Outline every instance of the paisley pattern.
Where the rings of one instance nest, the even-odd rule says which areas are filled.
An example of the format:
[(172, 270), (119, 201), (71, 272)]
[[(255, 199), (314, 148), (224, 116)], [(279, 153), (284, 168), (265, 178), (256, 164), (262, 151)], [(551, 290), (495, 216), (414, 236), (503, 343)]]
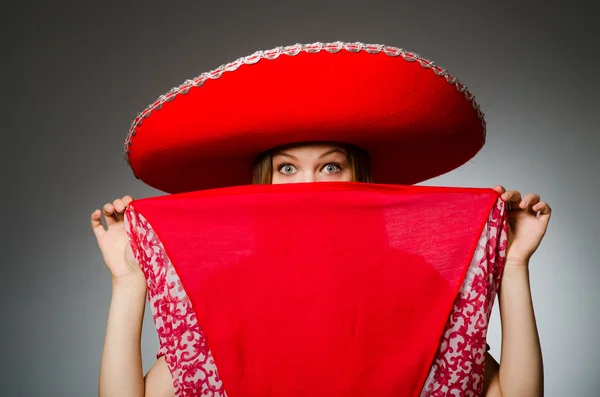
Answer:
[[(480, 237), (466, 276), (449, 317), (437, 352), (420, 397), (459, 396), (479, 396), (482, 390), (486, 348), (487, 327), (504, 265), (507, 243), (507, 228), (504, 203), (499, 199), (491, 212)], [(135, 205), (131, 205), (126, 212), (127, 231), (133, 251), (146, 277), (148, 285), (148, 295), (161, 347), (158, 356), (163, 356), (171, 372), (176, 396), (202, 396), (227, 397), (213, 359), (188, 298), (162, 244), (145, 218), (135, 211)]]

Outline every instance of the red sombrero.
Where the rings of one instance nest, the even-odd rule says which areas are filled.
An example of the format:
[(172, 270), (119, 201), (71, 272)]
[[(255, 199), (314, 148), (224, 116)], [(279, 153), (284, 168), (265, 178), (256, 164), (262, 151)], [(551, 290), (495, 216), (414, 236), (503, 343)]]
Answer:
[(155, 188), (172, 193), (248, 184), (252, 177), (252, 163), (258, 155), (271, 148), (290, 143), (320, 141), (350, 143), (370, 152), (374, 182), (385, 184), (414, 184), (453, 170), (473, 157), (485, 143), (485, 121), (473, 95), (444, 69), (414, 53), (390, 46), (335, 42), (288, 46), (257, 52), (187, 81), (158, 98), (134, 120), (125, 143), (125, 155), (136, 177)]

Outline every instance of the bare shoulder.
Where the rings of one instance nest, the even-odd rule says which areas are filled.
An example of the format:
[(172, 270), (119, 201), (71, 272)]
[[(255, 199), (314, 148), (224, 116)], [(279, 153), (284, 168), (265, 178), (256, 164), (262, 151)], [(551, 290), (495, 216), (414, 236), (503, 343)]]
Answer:
[(148, 372), (145, 377), (145, 397), (175, 397), (175, 392), (171, 373), (163, 357), (162, 356), (156, 360), (156, 361)]
[(482, 394), (483, 397), (502, 397), (500, 386), (499, 379), (499, 363), (486, 351), (485, 363), (484, 382)]

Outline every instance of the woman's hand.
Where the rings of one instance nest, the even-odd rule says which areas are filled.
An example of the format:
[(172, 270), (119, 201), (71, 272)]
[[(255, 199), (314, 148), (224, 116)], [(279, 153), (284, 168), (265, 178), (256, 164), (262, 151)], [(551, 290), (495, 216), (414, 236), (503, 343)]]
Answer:
[[(129, 204), (134, 200), (129, 196), (125, 196), (121, 199), (117, 199), (110, 203), (105, 204), (102, 211), (98, 210), (94, 211), (91, 216), (91, 224), (107, 267), (110, 271), (114, 283), (118, 283), (130, 281), (137, 282), (144, 282), (144, 276), (137, 262), (134, 257), (130, 247), (124, 224), (124, 213)], [(101, 215), (104, 215), (107, 228), (106, 230), (101, 222)]]
[(529, 260), (538, 247), (547, 229), (551, 214), (551, 210), (548, 204), (540, 200), (540, 196), (536, 194), (528, 194), (524, 197), (516, 190), (507, 191), (499, 185), (494, 187), (503, 201), (507, 202), (508, 244), (506, 260), (498, 295), (502, 332), (501, 361), (496, 374), (492, 378), (486, 396), (496, 395), (525, 397), (530, 396), (542, 396), (544, 389), (543, 360), (532, 300), (529, 275)]
[(514, 190), (506, 191), (503, 186), (498, 185), (493, 188), (500, 194), (503, 201), (508, 203), (508, 246), (506, 260), (507, 266), (522, 265), (527, 267), (529, 260), (538, 247), (546, 232), (551, 214), (551, 208), (546, 202), (540, 201), (540, 196), (537, 194), (528, 194), (522, 198), (520, 192)]
[[(131, 250), (124, 222), (124, 212), (133, 200), (129, 195), (110, 203), (105, 204), (102, 211), (96, 210), (91, 216), (91, 224), (107, 266), (110, 271), (113, 282), (112, 294), (100, 369), (98, 392), (99, 397), (118, 396), (145, 396), (145, 391), (141, 353), (141, 334), (146, 294), (146, 283), (142, 272)], [(102, 225), (101, 220), (103, 214), (107, 228)]]

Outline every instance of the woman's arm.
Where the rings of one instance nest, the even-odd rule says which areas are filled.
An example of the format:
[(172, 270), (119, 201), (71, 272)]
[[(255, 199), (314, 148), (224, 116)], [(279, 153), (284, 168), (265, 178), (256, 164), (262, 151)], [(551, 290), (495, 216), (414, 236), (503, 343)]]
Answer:
[(146, 375), (145, 380), (145, 390), (146, 392), (145, 397), (175, 397), (175, 392), (173, 384), (173, 379), (170, 371), (163, 356), (160, 356)]
[(99, 397), (114, 396), (174, 397), (174, 392), (171, 374), (163, 357), (159, 358), (144, 377), (143, 373), (141, 355), (141, 333), (146, 291), (145, 279), (139, 283), (123, 284), (113, 284), (113, 291), (103, 352), (99, 380)]
[(530, 292), (528, 266), (515, 266), (507, 263), (500, 288), (499, 297), (502, 332), (501, 358), (499, 368), (492, 356), (486, 357), (486, 384), (483, 396), (488, 397), (515, 397), (543, 396), (543, 364), (540, 344)]
[(141, 334), (146, 292), (145, 279), (134, 279), (119, 283), (113, 283), (113, 290), (108, 319), (106, 335), (102, 357), (99, 380), (99, 397), (115, 396), (132, 397), (137, 396), (141, 397), (145, 395), (144, 379), (141, 356)]
[(543, 365), (541, 347), (535, 317), (530, 287), (528, 263), (507, 263), (505, 268), (499, 293), (500, 310), (502, 329), (501, 363), (499, 371), (500, 386), (503, 396), (543, 396)]
[[(144, 379), (141, 356), (141, 331), (145, 305), (146, 283), (143, 273), (133, 255), (125, 230), (123, 215), (126, 208), (133, 199), (127, 195), (123, 198), (105, 205), (103, 211), (97, 210), (91, 215), (91, 224), (103, 257), (112, 277), (112, 297), (109, 312), (105, 342), (101, 362), (98, 388), (100, 397), (116, 396), (121, 397), (158, 397), (175, 396), (171, 376), (163, 358), (159, 358)], [(106, 230), (100, 221), (103, 213), (107, 227)]]
[(540, 201), (540, 196), (536, 194), (528, 194), (523, 199), (518, 191), (507, 191), (501, 186), (495, 187), (503, 200), (508, 202), (508, 245), (505, 265), (498, 295), (502, 330), (501, 358), (499, 367), (494, 365), (495, 361), (490, 356), (486, 358), (486, 365), (492, 361), (486, 372), (484, 391), (486, 397), (498, 396), (507, 397), (538, 397), (543, 395), (543, 361), (531, 294), (529, 278), (529, 260), (539, 245), (547, 229), (551, 211), (547, 203)]
[(482, 396), (489, 397), (502, 397), (500, 386), (499, 377), (499, 365), (497, 361), (488, 353), (486, 353), (485, 360), (484, 384), (482, 392)]

